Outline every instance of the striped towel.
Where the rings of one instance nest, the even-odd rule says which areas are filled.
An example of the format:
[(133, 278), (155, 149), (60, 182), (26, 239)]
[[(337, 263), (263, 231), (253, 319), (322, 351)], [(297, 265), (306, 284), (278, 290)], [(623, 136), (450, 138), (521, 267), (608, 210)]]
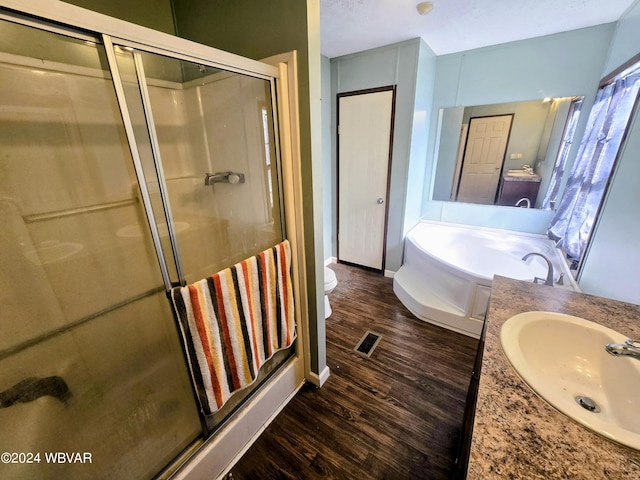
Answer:
[(197, 388), (205, 415), (218, 411), (234, 392), (251, 384), (257, 377), (260, 367), (278, 351), (291, 345), (296, 336), (292, 285), (290, 273), (291, 255), (289, 242), (285, 240), (276, 246), (207, 278), (186, 286), (172, 289), (171, 295), (196, 383), (204, 387)]

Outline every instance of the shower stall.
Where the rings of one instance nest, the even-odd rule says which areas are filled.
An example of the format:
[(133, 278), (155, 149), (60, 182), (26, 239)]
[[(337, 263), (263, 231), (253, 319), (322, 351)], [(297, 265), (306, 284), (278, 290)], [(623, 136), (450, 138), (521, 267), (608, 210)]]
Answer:
[[(284, 166), (287, 140), (276, 104), (288, 95), (282, 85), (284, 68), (255, 62), (70, 6), (61, 17), (78, 16), (81, 23), (70, 26), (21, 12), (0, 8), (0, 300), (0, 451), (10, 454), (0, 464), (0, 478), (150, 478), (169, 473), (227, 428), (282, 371), (296, 364), (293, 383), (302, 383), (303, 338), (268, 362), (255, 385), (238, 393), (215, 415), (204, 415), (197, 400), (193, 378), (167, 294), (169, 290), (209, 276), (288, 238), (292, 241), (294, 280), (302, 278), (295, 246), (301, 243), (291, 206), (295, 199), (286, 192), (294, 169)], [(74, 461), (51, 462), (57, 452), (80, 453)], [(96, 28), (103, 23), (121, 36)], [(303, 290), (294, 282), (298, 304)]]

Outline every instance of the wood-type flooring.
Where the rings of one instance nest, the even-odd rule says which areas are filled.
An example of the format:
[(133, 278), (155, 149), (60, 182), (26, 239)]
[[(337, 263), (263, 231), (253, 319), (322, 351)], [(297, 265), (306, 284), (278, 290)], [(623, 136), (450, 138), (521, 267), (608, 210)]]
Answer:
[[(451, 478), (458, 440), (462, 427), (465, 400), (478, 342), (474, 339), (417, 320), (400, 302), (392, 291), (392, 280), (377, 273), (341, 264), (332, 264), (339, 283), (330, 297), (333, 313), (326, 323), (327, 363), (332, 373), (320, 390), (309, 384), (305, 385), (232, 469), (230, 475), (234, 480), (253, 479), (442, 479)], [(369, 358), (355, 352), (354, 348), (368, 329), (383, 336)]]

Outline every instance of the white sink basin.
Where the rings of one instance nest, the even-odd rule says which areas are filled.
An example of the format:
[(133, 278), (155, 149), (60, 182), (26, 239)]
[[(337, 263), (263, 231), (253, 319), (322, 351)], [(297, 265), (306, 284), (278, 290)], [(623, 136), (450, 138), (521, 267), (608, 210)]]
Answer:
[[(541, 397), (560, 411), (591, 430), (615, 442), (640, 450), (640, 360), (627, 357), (615, 357), (607, 353), (604, 347), (608, 343), (624, 343), (626, 337), (612, 330), (584, 319), (563, 314), (547, 312), (526, 312), (512, 317), (503, 324), (500, 335), (503, 351), (520, 377)], [(597, 406), (595, 411), (590, 411), (579, 404), (581, 397), (583, 403), (589, 403), (584, 397), (592, 400)]]
[(508, 176), (519, 177), (535, 177), (535, 174), (529, 173), (528, 171), (520, 170), (509, 170), (507, 173)]

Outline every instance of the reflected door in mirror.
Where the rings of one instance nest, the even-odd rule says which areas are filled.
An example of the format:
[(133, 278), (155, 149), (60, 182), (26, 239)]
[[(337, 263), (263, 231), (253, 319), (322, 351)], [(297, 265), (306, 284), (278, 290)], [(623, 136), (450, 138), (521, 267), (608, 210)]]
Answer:
[(462, 163), (462, 168), (457, 197), (457, 201), (485, 204), (494, 204), (495, 199), (507, 145), (513, 116), (509, 115), (473, 118), (470, 122), (469, 131)]

